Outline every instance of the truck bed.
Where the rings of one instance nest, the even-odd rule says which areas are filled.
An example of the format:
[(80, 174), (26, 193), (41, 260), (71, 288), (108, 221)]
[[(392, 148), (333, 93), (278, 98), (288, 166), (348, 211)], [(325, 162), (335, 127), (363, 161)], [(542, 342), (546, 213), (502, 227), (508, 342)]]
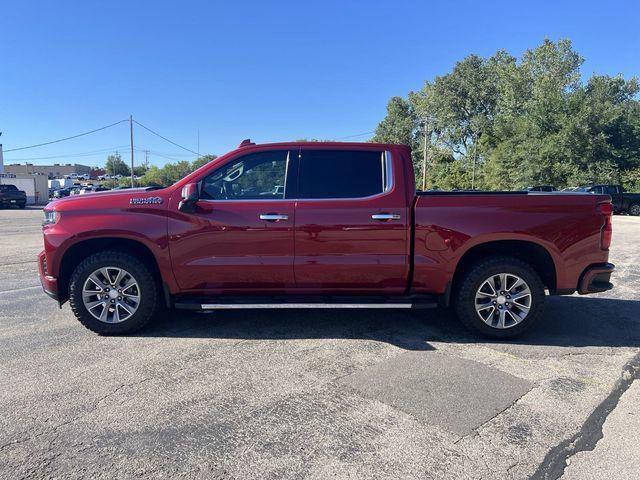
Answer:
[(498, 192), (468, 191), (446, 192), (429, 191), (417, 193), (414, 203), (414, 257), (413, 288), (416, 293), (427, 291), (445, 293), (449, 286), (449, 280), (462, 258), (476, 246), (502, 242), (505, 255), (521, 254), (524, 258), (531, 254), (529, 247), (540, 247), (540, 252), (546, 251), (556, 274), (548, 283), (553, 283), (551, 290), (566, 293), (574, 290), (585, 264), (602, 262), (604, 257), (600, 245), (602, 218), (598, 211), (598, 203), (610, 201), (610, 197), (605, 195), (564, 192), (534, 192), (518, 191)]

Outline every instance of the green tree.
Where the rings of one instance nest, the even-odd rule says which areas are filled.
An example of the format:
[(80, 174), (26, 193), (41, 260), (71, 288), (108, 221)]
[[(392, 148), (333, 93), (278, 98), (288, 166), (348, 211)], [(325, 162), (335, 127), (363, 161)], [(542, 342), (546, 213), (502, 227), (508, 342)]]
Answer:
[(167, 186), (172, 184), (209, 162), (217, 158), (215, 155), (205, 155), (192, 162), (184, 161), (180, 161), (166, 164), (162, 167), (152, 166), (147, 170), (140, 180), (141, 185), (154, 185)]
[(422, 179), (422, 170), (419, 163), (417, 138), (418, 119), (412, 106), (411, 102), (399, 97), (392, 97), (389, 101), (386, 109), (387, 113), (384, 119), (379, 123), (371, 140), (372, 142), (383, 143), (391, 143), (408, 145), (412, 147), (414, 168), (418, 185), (421, 185)]
[(194, 171), (195, 170), (206, 164), (211, 161), (216, 159), (218, 157), (215, 155), (204, 155), (192, 162), (191, 167)]
[(105, 166), (105, 170), (108, 175), (115, 175), (130, 176), (130, 169), (127, 165), (122, 159), (120, 154), (116, 153), (108, 156), (106, 162)]
[(513, 189), (536, 184), (551, 184), (561, 187), (592, 182), (622, 182), (626, 185), (635, 185), (640, 162), (640, 103), (637, 98), (640, 88), (636, 79), (595, 75), (585, 82), (581, 81), (580, 68), (584, 59), (573, 49), (570, 40), (551, 41), (547, 39), (534, 49), (527, 50), (519, 60), (502, 50), (487, 58), (470, 55), (456, 64), (452, 71), (425, 83), (421, 90), (409, 93), (407, 100), (395, 96), (389, 103), (387, 115), (378, 127), (375, 139), (404, 143), (410, 138), (414, 149), (414, 167), (419, 178), (425, 144), (429, 160), (427, 179), (429, 185), (440, 188), (462, 188)]
[(412, 107), (409, 102), (399, 97), (392, 97), (387, 104), (387, 113), (385, 118), (380, 122), (375, 131), (375, 134), (371, 141), (381, 143), (390, 143), (403, 144), (411, 146), (414, 142), (417, 123), (417, 119)]
[(144, 175), (148, 169), (148, 167), (144, 165), (140, 165), (138, 166), (134, 166), (134, 175), (138, 176), (140, 177)]
[(141, 179), (140, 183), (144, 185), (153, 185), (168, 186), (174, 183), (193, 171), (190, 161), (179, 161), (175, 163), (166, 163), (163, 167), (151, 166), (149, 169)]

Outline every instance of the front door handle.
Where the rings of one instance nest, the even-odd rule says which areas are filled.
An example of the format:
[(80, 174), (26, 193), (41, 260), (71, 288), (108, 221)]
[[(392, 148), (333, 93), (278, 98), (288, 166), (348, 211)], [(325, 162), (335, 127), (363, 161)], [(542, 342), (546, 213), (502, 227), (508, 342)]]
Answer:
[(372, 214), (371, 217), (372, 219), (380, 221), (397, 220), (401, 218), (399, 214), (381, 213), (377, 214)]
[(262, 220), (274, 222), (282, 220), (288, 220), (288, 215), (282, 214), (274, 214), (271, 213), (267, 214), (260, 214), (259, 217)]

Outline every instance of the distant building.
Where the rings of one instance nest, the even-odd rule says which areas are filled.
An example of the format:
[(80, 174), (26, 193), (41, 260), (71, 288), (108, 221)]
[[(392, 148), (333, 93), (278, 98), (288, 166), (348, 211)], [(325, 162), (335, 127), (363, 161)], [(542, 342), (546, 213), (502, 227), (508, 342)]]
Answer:
[(34, 165), (30, 163), (24, 164), (9, 164), (4, 166), (5, 173), (22, 174), (34, 174), (45, 175), (49, 178), (63, 177), (74, 173), (82, 175), (83, 174), (91, 174), (92, 167), (76, 164), (64, 164), (42, 165)]

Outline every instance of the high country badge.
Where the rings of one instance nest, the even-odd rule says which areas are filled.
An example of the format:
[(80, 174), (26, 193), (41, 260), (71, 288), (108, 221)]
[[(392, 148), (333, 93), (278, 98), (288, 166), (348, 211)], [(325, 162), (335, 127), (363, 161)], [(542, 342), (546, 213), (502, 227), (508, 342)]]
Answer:
[(130, 204), (133, 205), (146, 205), (161, 204), (164, 200), (160, 197), (154, 197), (132, 198), (130, 200)]

